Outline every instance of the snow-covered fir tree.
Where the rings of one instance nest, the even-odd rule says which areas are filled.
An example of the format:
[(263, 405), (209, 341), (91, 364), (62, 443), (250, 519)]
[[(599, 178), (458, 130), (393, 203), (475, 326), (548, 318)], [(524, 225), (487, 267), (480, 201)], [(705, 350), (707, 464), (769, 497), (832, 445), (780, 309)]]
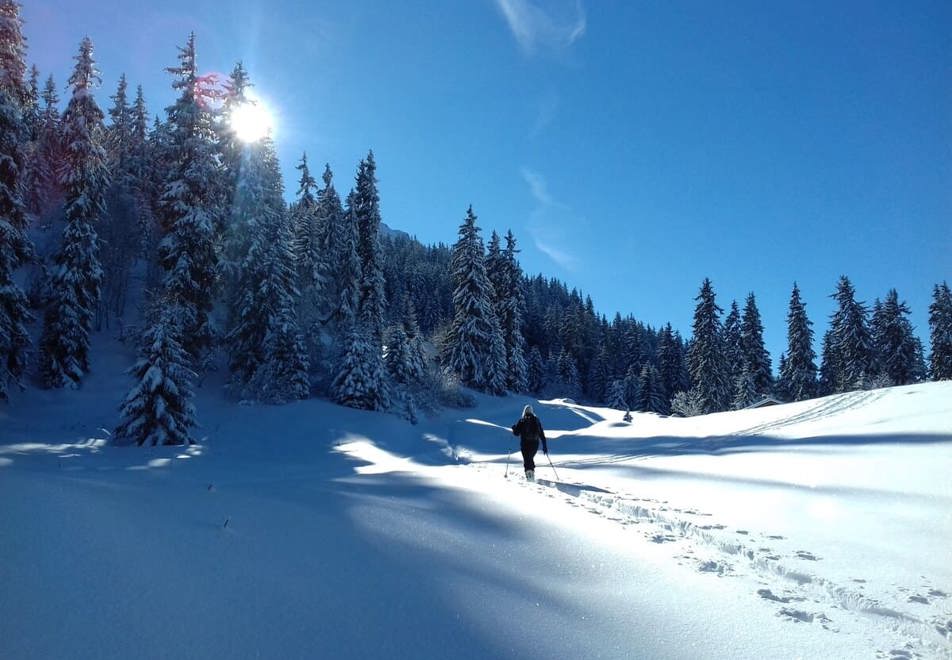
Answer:
[(96, 315), (96, 327), (101, 328), (109, 324), (111, 316), (122, 317), (129, 288), (134, 261), (141, 252), (142, 240), (139, 230), (142, 224), (139, 207), (142, 203), (139, 187), (143, 182), (135, 170), (134, 154), (135, 142), (133, 119), (133, 109), (128, 103), (126, 78), (124, 73), (120, 78), (116, 93), (111, 97), (113, 104), (108, 112), (111, 122), (105, 131), (104, 145), (111, 177), (111, 185), (107, 191), (106, 211), (96, 228), (101, 247), (100, 253), (103, 273), (102, 293)]
[(506, 246), (503, 253), (508, 289), (502, 306), (503, 314), (500, 320), (507, 357), (507, 367), (506, 388), (517, 393), (525, 392), (528, 386), (525, 337), (523, 331), (523, 320), (525, 312), (525, 299), (522, 288), (523, 276), (521, 267), (516, 257), (517, 253), (515, 238), (510, 229), (506, 236)]
[(47, 215), (62, 204), (62, 188), (61, 177), (62, 173), (63, 149), (59, 108), (59, 99), (52, 75), (45, 82), (41, 95), (42, 102), (37, 123), (36, 136), (31, 153), (31, 157), (26, 169), (25, 182), (30, 200), (30, 210), (39, 218), (42, 225), (47, 224)]
[(30, 68), (29, 76), (26, 89), (27, 91), (26, 101), (23, 108), (23, 119), (26, 131), (26, 139), (31, 142), (35, 142), (38, 135), (39, 122), (41, 109), (40, 100), (39, 80), (40, 74), (38, 67), (34, 63)]
[(945, 380), (952, 380), (952, 292), (947, 282), (935, 285), (933, 292), (933, 300), (929, 307), (929, 320), (931, 349), (929, 365), (929, 371), (932, 379), (936, 381)]
[(909, 317), (910, 311), (905, 302), (899, 302), (897, 290), (891, 289), (887, 294), (885, 301), (881, 303), (872, 318), (872, 333), (875, 343), (879, 372), (889, 385), (903, 385), (916, 382), (922, 378), (921, 350)]
[(202, 90), (196, 64), (195, 37), (191, 34), (179, 54), (179, 66), (166, 69), (177, 78), (172, 85), (181, 93), (174, 105), (168, 108), (169, 142), (164, 158), (168, 169), (161, 201), (161, 218), (165, 235), (159, 247), (160, 260), (166, 274), (164, 285), (170, 299), (176, 301), (184, 317), (181, 321), (183, 346), (196, 362), (196, 368), (201, 369), (213, 343), (214, 333), (209, 317), (213, 304), (218, 265), (215, 227), (221, 212), (214, 183), (217, 175), (215, 134), (212, 117), (207, 108), (207, 99), (201, 97)]
[(325, 186), (320, 190), (316, 204), (314, 222), (316, 229), (316, 244), (313, 249), (315, 253), (313, 264), (314, 280), (320, 284), (320, 288), (315, 290), (315, 294), (318, 298), (317, 308), (324, 318), (331, 316), (340, 299), (339, 275), (341, 271), (341, 246), (344, 218), (344, 209), (333, 182), (333, 173), (329, 164), (325, 164), (322, 180)]
[(103, 114), (93, 97), (92, 90), (101, 81), (93, 59), (93, 44), (87, 36), (81, 43), (74, 70), (69, 80), (73, 92), (63, 117), (64, 143), (66, 147), (64, 176), (66, 225), (49, 284), (49, 294), (41, 342), (40, 369), (44, 387), (78, 386), (84, 374), (89, 371), (88, 355), (92, 320), (100, 295), (102, 272), (99, 256), (99, 241), (95, 227), (105, 210), (105, 193), (109, 182), (104, 141)]
[(780, 370), (780, 385), (783, 395), (794, 401), (799, 401), (811, 398), (817, 394), (817, 379), (816, 354), (813, 348), (813, 336), (812, 323), (807, 316), (804, 304), (801, 299), (799, 287), (794, 282), (787, 318), (787, 347), (786, 358), (782, 362)]
[(411, 296), (407, 293), (404, 297), (403, 305), (402, 326), (407, 337), (409, 359), (408, 372), (412, 382), (422, 380), (427, 370), (427, 356), (423, 338), (416, 317), (416, 313)]
[(838, 360), (838, 355), (835, 348), (832, 330), (828, 328), (823, 337), (821, 352), (821, 361), (818, 378), (817, 387), (817, 394), (820, 396), (826, 396), (836, 391), (836, 375), (839, 371)]
[(663, 414), (667, 414), (669, 410), (668, 403), (665, 397), (658, 368), (651, 364), (644, 364), (639, 379), (639, 399), (637, 408), (642, 411)]
[(357, 253), (360, 259), (361, 273), (358, 301), (358, 318), (378, 346), (382, 344), (385, 308), (384, 281), (381, 260), (381, 251), (379, 234), (381, 221), (374, 155), (370, 150), (366, 159), (361, 161), (358, 170), (351, 206), (357, 225), (358, 232)]
[(132, 110), (128, 102), (127, 88), (128, 84), (124, 72), (120, 77), (117, 88), (116, 93), (109, 98), (114, 102), (108, 112), (111, 122), (105, 134), (105, 143), (109, 165), (114, 181), (119, 182), (131, 174), (130, 170), (132, 153)]
[(868, 325), (866, 309), (862, 302), (855, 301), (855, 291), (851, 282), (846, 276), (841, 276), (837, 290), (832, 296), (838, 303), (838, 308), (833, 314), (830, 325), (831, 339), (832, 372), (834, 391), (842, 392), (864, 387), (873, 373), (874, 346)]
[(527, 362), (527, 382), (528, 392), (534, 394), (538, 394), (542, 392), (545, 380), (545, 363), (538, 346), (532, 346), (529, 352), (529, 358)]
[(268, 137), (247, 148), (243, 171), (234, 201), (241, 210), (240, 221), (247, 231), (247, 251), (242, 260), (236, 294), (232, 304), (233, 326), (228, 336), (229, 358), (233, 388), (243, 396), (270, 403), (281, 403), (306, 397), (309, 389), (306, 352), (298, 328), (293, 246), (293, 228), (284, 204), (279, 167), (273, 144)]
[(136, 208), (136, 220), (138, 229), (140, 257), (147, 255), (149, 247), (154, 240), (156, 231), (153, 200), (157, 197), (152, 190), (154, 186), (149, 176), (150, 162), (150, 148), (149, 141), (148, 112), (144, 97), (142, 85), (137, 85), (135, 100), (130, 110), (131, 136), (129, 171), (133, 184)]
[(599, 348), (598, 353), (590, 366), (588, 378), (588, 387), (590, 395), (595, 402), (603, 402), (607, 401), (611, 377), (608, 354), (609, 353), (603, 343)]
[(498, 394), (504, 393), (508, 379), (508, 348), (505, 343), (504, 327), (511, 304), (510, 300), (511, 290), (509, 267), (501, 248), (500, 236), (493, 230), (487, 249), (485, 260), (486, 273), (491, 287), (490, 297), (495, 325), (490, 336), (490, 358), (486, 365), (489, 371), (489, 391)]
[[(29, 90), (26, 84), (26, 73), (27, 69), (25, 61), (26, 41), (22, 33), (23, 22), (20, 3), (13, 0), (0, 0), (0, 88), (8, 93), (21, 114), (18, 130), (26, 131), (26, 126), (22, 116), (29, 103)], [(27, 135), (23, 133), (20, 138), (27, 139)]]
[(685, 365), (681, 337), (674, 332), (669, 322), (662, 330), (657, 353), (657, 360), (662, 389), (669, 404), (676, 392), (685, 391), (690, 388), (690, 378)]
[[(297, 291), (294, 284), (293, 227), (287, 214), (281, 209), (274, 221), (262, 231), (270, 245), (263, 256), (262, 279), (256, 288), (261, 303), (258, 315), (265, 311), (265, 331), (260, 352), (263, 357), (248, 385), (250, 396), (266, 403), (279, 404), (306, 398), (310, 390), (307, 352), (298, 326), (296, 304)], [(275, 175), (279, 177), (275, 158)]]
[(300, 290), (304, 292), (318, 284), (316, 265), (319, 253), (316, 218), (316, 210), (319, 189), (316, 180), (311, 174), (305, 152), (296, 168), (300, 173), (300, 177), (296, 200), (292, 206), (291, 214), (295, 235), (294, 251), (297, 274), (297, 283)]
[(23, 186), (23, 155), (21, 145), (25, 137), (22, 113), (22, 84), (24, 45), (22, 37), (18, 3), (2, 0), (0, 4), (0, 400), (7, 400), (10, 385), (18, 386), (26, 368), (30, 343), (26, 325), (33, 317), (28, 310), (26, 297), (14, 277), (15, 271), (33, 258), (33, 247), (26, 235), (26, 212), (21, 193)]
[(723, 322), (722, 339), (727, 376), (727, 380), (730, 388), (730, 397), (732, 401), (736, 398), (741, 383), (744, 376), (744, 354), (742, 342), (741, 319), (740, 311), (736, 300), (732, 300), (730, 309)]
[(741, 348), (743, 357), (744, 371), (751, 382), (755, 401), (765, 396), (771, 391), (773, 384), (770, 357), (764, 345), (762, 320), (753, 293), (749, 293), (746, 299), (741, 325)]
[(370, 410), (385, 410), (391, 402), (383, 358), (384, 285), (379, 238), (380, 216), (373, 156), (372, 152), (359, 165), (355, 189), (349, 194), (340, 237), (340, 301), (336, 314), (340, 333), (345, 333), (341, 345), (346, 347), (332, 385), (332, 393), (336, 401), (348, 406)]
[(222, 178), (225, 191), (225, 204), (229, 203), (242, 173), (245, 145), (232, 123), (231, 119), (234, 112), (250, 102), (247, 94), (252, 85), (249, 74), (242, 62), (238, 60), (223, 84), (224, 91), (220, 116), (215, 124), (218, 137), (218, 147), (222, 163)]
[(459, 238), (453, 249), (452, 275), (455, 286), (453, 301), (455, 312), (449, 334), (446, 361), (451, 370), (458, 375), (462, 384), (478, 389), (491, 389), (491, 380), (494, 375), (491, 364), (494, 342), (498, 342), (500, 330), (492, 305), (492, 286), (486, 274), (483, 245), (476, 222), (477, 218), (470, 205), (465, 219), (459, 228)]
[(184, 350), (179, 339), (181, 332), (179, 321), (186, 316), (174, 300), (162, 300), (150, 313), (151, 320), (140, 340), (139, 359), (129, 372), (135, 379), (135, 383), (120, 408), (122, 421), (114, 433), (117, 443), (134, 443), (138, 445), (173, 445), (192, 444), (189, 428), (195, 426), (195, 412), (192, 402), (192, 383), (194, 375), (190, 368), (191, 359)]
[(353, 192), (348, 196), (347, 209), (343, 212), (335, 240), (337, 244), (337, 303), (335, 307), (334, 318), (338, 329), (339, 343), (344, 346), (346, 338), (351, 332), (357, 317), (357, 309), (361, 276), (361, 263), (357, 252), (358, 236), (358, 228), (352, 204)]
[(613, 409), (624, 410), (629, 410), (629, 404), (627, 400), (625, 383), (623, 379), (616, 379), (611, 381), (608, 388), (607, 405)]
[(627, 403), (627, 407), (637, 409), (641, 397), (640, 386), (640, 380), (641, 370), (637, 362), (631, 362), (625, 374), (623, 381), (625, 388), (625, 399)]
[(754, 370), (750, 367), (745, 357), (737, 382), (735, 383), (734, 396), (731, 407), (735, 410), (741, 410), (748, 407), (762, 398), (762, 394), (758, 390), (754, 375)]
[(581, 390), (580, 377), (576, 362), (572, 354), (563, 348), (559, 353), (555, 360), (555, 375), (554, 382), (549, 383), (551, 392), (554, 396), (576, 399), (581, 396)]
[(696, 298), (698, 302), (694, 314), (692, 342), (688, 358), (689, 368), (696, 393), (695, 399), (704, 413), (709, 413), (725, 410), (729, 407), (731, 389), (727, 380), (728, 371), (725, 360), (720, 319), (721, 308), (717, 306), (714, 291), (710, 280), (705, 278), (699, 294)]
[(414, 380), (413, 365), (410, 353), (409, 341), (402, 325), (395, 325), (390, 328), (387, 334), (384, 360), (387, 370), (394, 382), (403, 385), (408, 384)]
[(332, 385), (333, 398), (338, 403), (351, 407), (366, 410), (385, 410), (389, 404), (387, 392), (382, 386), (385, 382), (385, 375), (379, 349), (375, 339), (359, 323), (355, 323), (354, 328), (347, 338), (343, 363)]

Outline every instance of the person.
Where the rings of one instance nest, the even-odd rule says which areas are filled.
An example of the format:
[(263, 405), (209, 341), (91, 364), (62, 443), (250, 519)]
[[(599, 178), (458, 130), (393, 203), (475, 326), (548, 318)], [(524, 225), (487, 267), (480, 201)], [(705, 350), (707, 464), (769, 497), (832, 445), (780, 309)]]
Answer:
[(544, 455), (548, 454), (546, 438), (541, 422), (534, 414), (531, 405), (525, 405), (522, 416), (512, 427), (513, 434), (520, 437), (520, 447), (524, 462), (524, 467), (527, 480), (534, 481), (535, 473), (534, 457), (539, 449), (540, 440)]

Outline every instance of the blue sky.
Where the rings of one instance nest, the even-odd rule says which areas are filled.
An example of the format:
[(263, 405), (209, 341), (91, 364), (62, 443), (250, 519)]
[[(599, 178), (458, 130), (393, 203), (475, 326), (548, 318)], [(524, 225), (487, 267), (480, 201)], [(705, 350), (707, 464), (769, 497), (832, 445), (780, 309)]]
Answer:
[(952, 4), (946, 2), (638, 2), (578, 0), (408, 0), (404, 2), (244, 0), (229, 3), (173, 0), (136, 6), (124, 1), (30, 0), (24, 8), (30, 60), (63, 85), (81, 37), (92, 36), (105, 83), (99, 100), (105, 107), (120, 72), (144, 86), (151, 110), (158, 111), (173, 99), (166, 73), (189, 30), (196, 31), (201, 69), (226, 72), (242, 58), (260, 94), (278, 115), (277, 140), (289, 190), (295, 187), (293, 165), (305, 149), (312, 163), (330, 162), (341, 190), (350, 186), (357, 161), (372, 147), (377, 158), (384, 222), (428, 242), (453, 242), (467, 206), (472, 203), (485, 233), (511, 228), (521, 244), (523, 269), (557, 277), (591, 295), (600, 313), (628, 312), (655, 326), (670, 321), (687, 336), (700, 282), (710, 276), (722, 307), (756, 293), (774, 366), (785, 346), (785, 318), (792, 282), (798, 280), (819, 340), (833, 307), (829, 297), (840, 274), (850, 275), (860, 298), (870, 302), (894, 286), (913, 308), (913, 321), (924, 338), (932, 285), (952, 275)]

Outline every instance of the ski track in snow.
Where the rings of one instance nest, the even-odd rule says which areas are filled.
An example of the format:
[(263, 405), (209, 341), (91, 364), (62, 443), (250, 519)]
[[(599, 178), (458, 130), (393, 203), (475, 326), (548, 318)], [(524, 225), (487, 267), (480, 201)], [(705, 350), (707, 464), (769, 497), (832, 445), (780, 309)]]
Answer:
[(855, 410), (870, 405), (885, 396), (885, 390), (871, 390), (850, 392), (820, 400), (814, 405), (801, 413), (748, 428), (737, 432), (736, 435), (745, 436), (755, 436), (797, 424), (819, 420), (847, 410)]
[[(877, 627), (893, 632), (899, 647), (876, 651), (876, 657), (894, 659), (928, 657), (952, 657), (952, 601), (947, 591), (937, 588), (926, 580), (915, 588), (901, 585), (874, 585), (862, 576), (853, 577), (848, 584), (822, 575), (823, 555), (797, 545), (796, 540), (766, 530), (732, 529), (713, 520), (713, 515), (696, 508), (677, 508), (662, 500), (638, 497), (626, 492), (614, 492), (598, 485), (539, 479), (534, 483), (525, 482), (517, 469), (517, 476), (507, 479), (524, 489), (561, 501), (622, 525), (645, 542), (670, 546), (672, 559), (703, 574), (750, 582), (750, 593), (776, 609), (777, 616), (797, 625), (817, 625), (834, 635), (839, 632), (861, 634), (873, 619)], [(799, 413), (744, 429), (736, 435), (758, 435), (874, 404), (886, 394), (884, 390), (853, 392), (825, 399)], [(589, 466), (622, 463), (639, 459), (626, 453), (571, 460), (572, 477)], [(466, 467), (483, 472), (486, 478), (494, 478), (498, 466), (476, 462)]]

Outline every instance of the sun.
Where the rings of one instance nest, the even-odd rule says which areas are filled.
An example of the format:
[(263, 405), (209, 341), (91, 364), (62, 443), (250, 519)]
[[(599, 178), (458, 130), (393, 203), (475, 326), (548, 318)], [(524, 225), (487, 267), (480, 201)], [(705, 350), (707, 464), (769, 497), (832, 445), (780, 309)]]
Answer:
[(230, 115), (230, 124), (239, 140), (246, 143), (254, 143), (268, 136), (273, 130), (274, 126), (273, 117), (259, 101), (248, 101), (233, 108)]

